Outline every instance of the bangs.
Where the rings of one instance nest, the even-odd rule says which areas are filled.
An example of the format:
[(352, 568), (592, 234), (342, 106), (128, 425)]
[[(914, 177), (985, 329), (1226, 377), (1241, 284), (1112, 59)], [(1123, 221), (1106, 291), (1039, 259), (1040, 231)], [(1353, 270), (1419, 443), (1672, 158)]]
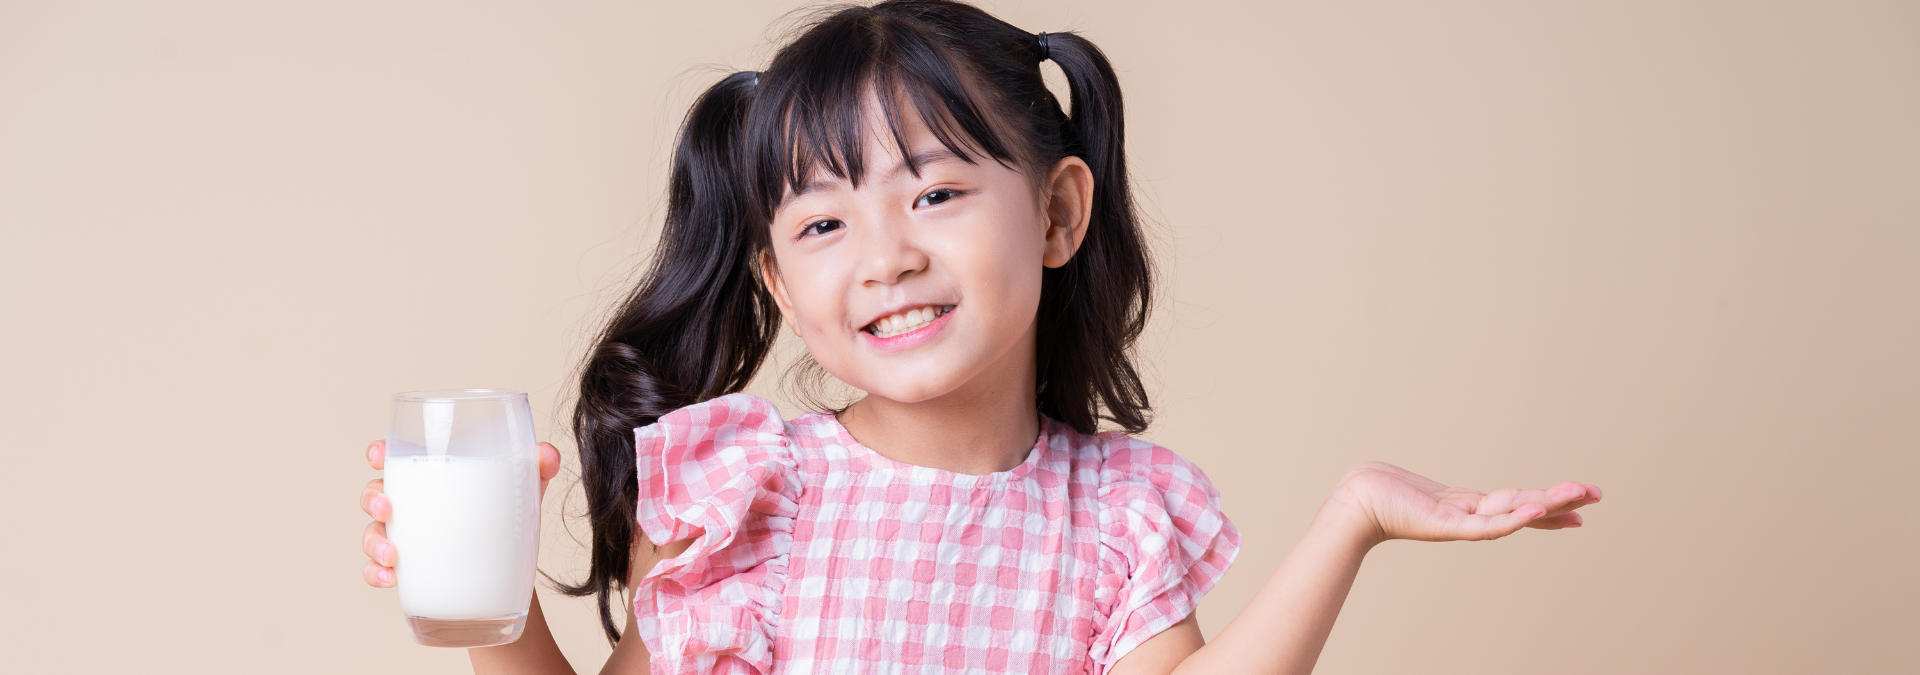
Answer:
[(868, 127), (867, 101), (876, 100), (887, 128), (880, 138), (890, 138), (909, 169), (917, 178), (922, 168), (907, 146), (907, 127), (912, 118), (920, 119), (946, 149), (962, 160), (975, 165), (983, 155), (1013, 169), (1017, 161), (1011, 145), (989, 120), (996, 102), (979, 93), (984, 87), (968, 86), (977, 76), (955, 67), (956, 59), (944, 52), (937, 41), (906, 22), (885, 19), (867, 22), (829, 21), (815, 27), (781, 54), (763, 75), (746, 130), (751, 160), (758, 163), (760, 201), (768, 216), (787, 194), (799, 192), (821, 170), (858, 187), (869, 166), (861, 142), (877, 131)]

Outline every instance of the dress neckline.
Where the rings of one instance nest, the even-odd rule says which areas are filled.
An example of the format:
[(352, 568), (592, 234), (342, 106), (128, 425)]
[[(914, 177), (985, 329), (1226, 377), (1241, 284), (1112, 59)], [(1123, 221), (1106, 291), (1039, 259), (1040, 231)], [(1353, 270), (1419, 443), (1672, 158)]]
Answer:
[(1040, 413), (1037, 439), (1021, 463), (1008, 470), (984, 474), (968, 474), (903, 462), (889, 458), (857, 441), (833, 413), (812, 413), (823, 418), (833, 428), (838, 440), (854, 457), (863, 457), (876, 468), (898, 472), (918, 482), (966, 487), (997, 485), (1029, 475), (1041, 460), (1041, 456), (1050, 446), (1050, 426), (1052, 422), (1046, 415)]

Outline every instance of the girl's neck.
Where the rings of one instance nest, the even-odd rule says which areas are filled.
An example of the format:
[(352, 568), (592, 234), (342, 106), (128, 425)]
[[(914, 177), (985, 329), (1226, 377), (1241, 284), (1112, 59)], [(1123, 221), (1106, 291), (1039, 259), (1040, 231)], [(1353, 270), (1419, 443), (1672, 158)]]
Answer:
[(1036, 372), (1031, 338), (957, 390), (926, 401), (901, 402), (870, 394), (839, 413), (838, 420), (858, 442), (883, 456), (899, 462), (970, 475), (981, 475), (1010, 470), (1020, 465), (1032, 449), (1040, 432), (1035, 393)]

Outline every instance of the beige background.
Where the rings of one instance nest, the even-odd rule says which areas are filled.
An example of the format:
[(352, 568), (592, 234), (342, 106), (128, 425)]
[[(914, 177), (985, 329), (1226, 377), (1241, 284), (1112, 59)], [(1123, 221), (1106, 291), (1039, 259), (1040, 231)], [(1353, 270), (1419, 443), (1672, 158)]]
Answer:
[[(1217, 631), (1273, 569), (1345, 466), (1372, 457), (1480, 488), (1587, 480), (1607, 489), (1584, 531), (1522, 534), (1494, 544), (1388, 544), (1372, 554), (1322, 661), (1322, 672), (1909, 673), (1920, 671), (1920, 507), (1920, 5), (1912, 2), (1000, 2), (989, 8), (1028, 30), (1081, 29), (1116, 60), (1130, 100), (1131, 153), (1164, 271), (1163, 300), (1144, 348), (1161, 414), (1149, 435), (1209, 470), (1247, 541), (1235, 569), (1201, 610), (1207, 632)], [(393, 594), (360, 583), (362, 445), (383, 434), (390, 392), (428, 386), (504, 386), (530, 389), (545, 436), (562, 443), (569, 375), (590, 332), (652, 242), (673, 122), (717, 72), (764, 64), (766, 27), (795, 3), (19, 3), (0, 4), (0, 422), (10, 445), (0, 651), (13, 672), (463, 672), (464, 654), (410, 645)], [(605, 655), (589, 603), (543, 596), (569, 658), (590, 673)], [(544, 569), (571, 578), (583, 563), (561, 513), (580, 510), (578, 488), (550, 501)]]

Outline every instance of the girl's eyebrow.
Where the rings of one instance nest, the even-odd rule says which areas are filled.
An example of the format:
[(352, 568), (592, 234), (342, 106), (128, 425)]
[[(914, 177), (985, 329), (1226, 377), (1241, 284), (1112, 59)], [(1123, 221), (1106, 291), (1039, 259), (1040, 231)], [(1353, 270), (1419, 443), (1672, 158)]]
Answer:
[[(886, 172), (885, 177), (890, 180), (916, 167), (924, 167), (934, 163), (958, 160), (959, 156), (945, 146), (916, 153), (907, 161), (898, 162)], [(843, 177), (825, 177), (809, 179), (791, 196), (798, 197), (835, 187), (846, 182)]]
[(913, 154), (910, 159), (898, 163), (887, 172), (888, 179), (896, 178), (902, 173), (918, 167), (923, 167), (933, 163), (955, 160), (959, 159), (952, 151), (944, 147), (940, 147)]

